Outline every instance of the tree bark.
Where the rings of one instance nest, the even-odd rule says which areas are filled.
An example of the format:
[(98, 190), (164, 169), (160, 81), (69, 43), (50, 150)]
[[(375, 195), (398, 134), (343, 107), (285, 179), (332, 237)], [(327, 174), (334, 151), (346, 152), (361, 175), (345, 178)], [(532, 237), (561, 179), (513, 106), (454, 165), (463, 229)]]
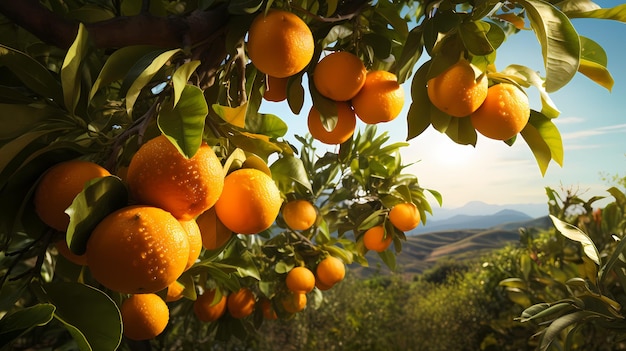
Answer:
[[(198, 42), (210, 36), (218, 31), (228, 22), (229, 14), (225, 5), (206, 11), (195, 11), (185, 16), (158, 17), (145, 13), (130, 17), (118, 17), (106, 21), (84, 24), (95, 47), (102, 48), (116, 48), (133, 45), (153, 45), (161, 47), (185, 47)], [(79, 24), (50, 11), (36, 0), (0, 0), (0, 13), (18, 25), (29, 31), (46, 43), (65, 49), (69, 48), (76, 36)]]

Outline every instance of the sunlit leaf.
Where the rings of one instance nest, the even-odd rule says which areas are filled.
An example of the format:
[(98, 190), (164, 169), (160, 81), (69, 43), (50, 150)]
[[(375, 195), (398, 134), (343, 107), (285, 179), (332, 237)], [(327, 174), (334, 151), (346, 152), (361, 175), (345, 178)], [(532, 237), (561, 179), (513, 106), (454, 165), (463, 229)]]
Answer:
[(172, 49), (164, 52), (160, 54), (150, 62), (132, 82), (126, 93), (125, 99), (127, 112), (129, 115), (131, 114), (135, 103), (141, 91), (173, 56), (177, 53), (181, 51), (181, 49)]
[(570, 81), (578, 70), (580, 54), (581, 50), (579, 37), (574, 27), (567, 16), (551, 4), (542, 0), (520, 0), (520, 4), (527, 10), (531, 25), (541, 45), (543, 58), (546, 71), (546, 90), (550, 93), (558, 90)]
[(68, 50), (62, 65), (61, 74), (61, 79), (65, 106), (71, 114), (73, 114), (80, 98), (81, 92), (81, 79), (82, 75), (80, 72), (82, 66), (82, 62), (86, 54), (88, 49), (87, 45), (88, 41), (88, 33), (82, 23), (80, 23), (77, 36), (73, 43)]
[(231, 124), (240, 128), (245, 128), (245, 123), (247, 108), (247, 103), (237, 107), (232, 107), (224, 106), (217, 104), (212, 105), (213, 110), (225, 121)]
[(278, 138), (283, 136), (287, 133), (288, 129), (287, 125), (282, 119), (275, 115), (271, 114), (257, 114), (251, 118), (247, 118), (245, 124), (246, 130), (256, 134), (261, 134), (267, 136), (271, 138)]
[(45, 303), (41, 303), (9, 313), (4, 316), (0, 319), (0, 348), (3, 348), (10, 343), (33, 328), (39, 326), (45, 325), (52, 320), (55, 309), (54, 305)]
[(599, 266), (601, 264), (600, 259), (600, 255), (596, 247), (591, 240), (588, 235), (583, 232), (578, 228), (570, 224), (563, 221), (552, 215), (550, 217), (556, 228), (561, 234), (570, 239), (574, 241), (578, 242), (582, 245), (584, 253)]
[(567, 314), (557, 319), (550, 324), (547, 328), (543, 334), (541, 338), (541, 342), (539, 346), (539, 350), (543, 351), (547, 351), (553, 341), (558, 338), (565, 329), (578, 322), (584, 318), (590, 316), (592, 312), (583, 311), (579, 311), (573, 313)]
[(66, 235), (66, 239), (69, 247), (75, 254), (81, 255), (85, 253), (87, 242), (91, 233), (104, 217), (118, 209), (124, 207), (128, 202), (128, 197), (127, 190), (123, 182), (117, 176), (106, 176), (108, 177), (98, 178), (87, 182), (84, 189), (75, 198), (69, 208), (65, 211), (70, 217), (70, 221)]
[(148, 46), (130, 46), (128, 47), (120, 48), (111, 54), (106, 61), (91, 89), (89, 97), (91, 100), (99, 89), (113, 82), (123, 80), (133, 65), (150, 52), (154, 52), (154, 47)]
[(185, 63), (178, 68), (176, 70), (172, 76), (172, 80), (174, 92), (174, 96), (173, 105), (176, 106), (184, 91), (188, 85), (189, 79), (201, 62), (198, 60), (193, 60)]
[(56, 319), (63, 323), (76, 342), (80, 351), (91, 350), (97, 351), (114, 350), (120, 345), (122, 334), (122, 323), (119, 309), (109, 296), (97, 289), (87, 285), (71, 282), (57, 282), (44, 285), (46, 295), (56, 308), (54, 315)]
[(492, 16), (494, 17), (512, 24), (514, 27), (520, 30), (525, 29), (525, 22), (523, 18), (513, 13), (508, 12), (510, 13), (506, 13), (496, 14)]
[(189, 158), (193, 157), (202, 144), (202, 138), (206, 116), (208, 115), (208, 107), (201, 88), (191, 85), (185, 85), (181, 92), (181, 97), (178, 103), (173, 108), (171, 103), (165, 103), (159, 113), (157, 122), (161, 131), (177, 148), (185, 157)]
[(308, 176), (301, 159), (293, 156), (285, 155), (270, 165), (270, 169), (273, 177), (282, 193), (288, 193), (294, 191), (294, 182), (306, 188), (309, 192), (313, 192)]
[(590, 18), (607, 19), (614, 20), (622, 22), (626, 22), (626, 4), (620, 4), (616, 6), (611, 8), (596, 9), (589, 11), (568, 11), (567, 14), (570, 18)]
[(533, 153), (543, 176), (546, 172), (549, 162), (553, 160), (562, 166), (563, 160), (563, 150), (562, 139), (558, 130), (552, 121), (548, 118), (535, 111), (531, 111), (530, 119), (527, 125), (520, 133), (530, 148)]
[(473, 126), (469, 117), (463, 118), (451, 118), (449, 123), (445, 131), (446, 135), (452, 140), (456, 143), (462, 145), (470, 145), (475, 146), (477, 141), (477, 134), (475, 129)]
[(401, 84), (405, 82), (410, 76), (416, 63), (419, 59), (423, 51), (423, 30), (421, 26), (419, 26), (412, 29), (409, 33), (406, 41), (403, 47), (396, 71), (396, 75), (398, 79), (398, 83)]

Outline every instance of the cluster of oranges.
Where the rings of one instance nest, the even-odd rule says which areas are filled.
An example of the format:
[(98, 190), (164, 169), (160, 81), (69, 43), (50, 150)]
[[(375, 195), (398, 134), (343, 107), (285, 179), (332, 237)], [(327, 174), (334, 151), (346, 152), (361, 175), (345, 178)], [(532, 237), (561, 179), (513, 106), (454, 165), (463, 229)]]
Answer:
[[(395, 205), (389, 210), (387, 218), (396, 229), (404, 232), (409, 231), (417, 227), (422, 219), (419, 211), (415, 204), (411, 202), (404, 202)], [(362, 237), (365, 248), (379, 253), (387, 250), (393, 241), (393, 234), (387, 232), (384, 225), (377, 225), (366, 230)]]
[[(123, 177), (131, 195), (127, 206), (110, 213), (99, 222), (87, 239), (85, 253), (78, 255), (69, 249), (65, 239), (55, 244), (60, 253), (76, 264), (87, 266), (92, 277), (109, 290), (131, 296), (122, 303), (121, 310), (127, 337), (148, 339), (160, 333), (167, 323), (167, 304), (154, 293), (167, 290), (169, 302), (182, 296), (183, 286), (176, 280), (197, 261), (203, 249), (213, 250), (223, 246), (234, 233), (255, 234), (267, 229), (274, 223), (282, 204), (281, 194), (270, 175), (256, 169), (242, 168), (225, 175), (221, 162), (211, 147), (204, 142), (192, 158), (185, 158), (166, 136), (162, 135), (147, 141), (134, 155)], [(57, 164), (44, 173), (35, 191), (34, 202), (36, 212), (43, 222), (61, 232), (67, 231), (70, 219), (65, 211), (90, 180), (111, 175), (107, 170), (92, 162), (73, 160)], [(162, 328), (148, 327), (151, 321), (159, 321)], [(143, 330), (144, 334), (137, 332), (135, 328)]]
[(521, 132), (528, 122), (530, 115), (529, 99), (521, 89), (512, 83), (502, 83), (493, 85), (489, 88), (487, 76), (464, 58), (460, 60), (438, 75), (428, 81), (427, 91), (430, 101), (440, 110), (454, 117), (463, 117), (470, 116), (473, 127), (480, 133), (489, 138), (497, 140), (508, 140)]
[[(336, 51), (322, 58), (315, 66), (312, 73), (313, 85), (320, 94), (334, 102), (336, 107), (336, 116), (321, 116), (319, 111), (313, 105), (309, 112), (307, 122), (309, 131), (314, 138), (326, 144), (341, 144), (352, 136), (356, 127), (357, 115), (364, 123), (373, 124), (391, 121), (399, 115), (404, 104), (404, 92), (393, 73), (381, 70), (368, 71), (359, 57), (347, 51)], [(264, 98), (270, 101), (281, 101), (287, 98), (288, 79), (308, 66), (313, 57), (315, 45), (313, 36), (307, 24), (297, 16), (289, 12), (277, 10), (273, 10), (257, 16), (250, 27), (247, 45), (248, 55), (253, 64), (267, 76)], [(327, 119), (333, 119), (333, 123), (328, 123)], [(331, 129), (326, 127), (334, 124)]]

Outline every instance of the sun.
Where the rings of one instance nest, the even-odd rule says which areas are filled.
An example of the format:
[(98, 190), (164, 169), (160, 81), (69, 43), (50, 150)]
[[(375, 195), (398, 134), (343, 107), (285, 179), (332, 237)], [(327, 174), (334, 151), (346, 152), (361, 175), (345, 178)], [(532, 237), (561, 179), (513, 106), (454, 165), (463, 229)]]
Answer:
[(429, 155), (433, 162), (442, 166), (453, 167), (463, 166), (471, 163), (477, 157), (476, 148), (470, 145), (461, 145), (448, 140), (440, 140), (432, 146)]

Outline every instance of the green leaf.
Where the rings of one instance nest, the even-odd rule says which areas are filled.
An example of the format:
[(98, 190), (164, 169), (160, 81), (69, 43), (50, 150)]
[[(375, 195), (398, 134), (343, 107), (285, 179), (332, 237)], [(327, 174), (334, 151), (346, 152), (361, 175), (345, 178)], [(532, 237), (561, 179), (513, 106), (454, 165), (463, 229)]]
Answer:
[(312, 193), (313, 192), (307, 172), (303, 164), (301, 159), (291, 155), (284, 155), (284, 156), (275, 161), (270, 167), (272, 173), (272, 177), (276, 182), (278, 187), (282, 193), (289, 193), (295, 190), (294, 183), (302, 186)]
[(202, 143), (202, 139), (206, 116), (208, 115), (208, 107), (202, 91), (200, 88), (190, 85), (185, 85), (181, 92), (180, 100), (175, 106), (167, 101), (163, 106), (158, 115), (157, 122), (160, 130), (185, 157), (189, 158), (193, 157), (200, 147)]
[(543, 58), (546, 71), (546, 88), (547, 92), (553, 92), (558, 90), (568, 83), (573, 77), (578, 69), (581, 49), (580, 44), (580, 40), (574, 27), (566, 15), (548, 2), (541, 0), (520, 0), (520, 4), (525, 8), (528, 13), (531, 25), (541, 45)]
[(87, 182), (83, 191), (76, 196), (69, 208), (65, 211), (70, 217), (70, 221), (66, 235), (66, 239), (69, 247), (75, 254), (81, 255), (85, 253), (87, 242), (91, 233), (101, 220), (109, 214), (125, 206), (128, 202), (128, 197), (127, 190), (123, 182), (117, 176), (109, 176), (100, 178)]
[(464, 21), (459, 28), (459, 33), (464, 45), (471, 54), (477, 56), (482, 56), (490, 54), (495, 50), (487, 36), (490, 30), (491, 25), (489, 23), (482, 21)]
[(61, 106), (63, 99), (62, 88), (58, 81), (47, 68), (31, 57), (24, 53), (4, 45), (0, 44), (0, 66), (5, 66), (28, 88), (40, 96), (52, 99), (52, 100)]
[(600, 255), (596, 247), (588, 236), (578, 228), (570, 224), (563, 221), (552, 215), (550, 217), (556, 228), (560, 233), (571, 240), (578, 242), (582, 245), (584, 253), (599, 266), (601, 265), (600, 259)]
[(528, 308), (524, 310), (519, 320), (522, 322), (525, 322), (546, 317), (550, 317), (554, 318), (553, 314), (554, 315), (559, 315), (563, 314), (566, 310), (573, 310), (575, 307), (569, 302), (562, 302), (551, 305), (553, 304), (547, 304), (547, 303), (535, 305)]
[(287, 85), (287, 101), (291, 111), (298, 116), (304, 104), (305, 91), (302, 85), (302, 74), (297, 74), (289, 79)]
[(450, 122), (447, 127), (445, 131), (446, 135), (457, 144), (466, 145), (470, 145), (475, 146), (477, 141), (477, 134), (475, 129), (473, 126), (469, 117), (465, 117), (463, 118), (451, 118)]
[(553, 160), (562, 166), (563, 160), (563, 149), (562, 140), (559, 131), (550, 119), (535, 111), (531, 111), (529, 122), (521, 132), (523, 138), (529, 146), (535, 157), (540, 169), (542, 175), (545, 175), (549, 162)]
[(112, 53), (106, 61), (91, 89), (89, 98), (92, 99), (100, 88), (113, 82), (123, 80), (127, 75), (135, 63), (139, 62), (141, 58), (150, 53), (154, 53), (155, 48), (150, 46), (132, 46), (121, 48)]
[(554, 321), (547, 327), (542, 336), (539, 348), (539, 350), (544, 351), (548, 350), (552, 342), (556, 339), (560, 337), (561, 333), (567, 328), (573, 324), (577, 323), (584, 318), (589, 316), (592, 314), (589, 312), (583, 311), (580, 311), (565, 315), (559, 318)]
[(37, 326), (41, 326), (45, 325), (51, 321), (56, 307), (52, 304), (42, 303), (13, 312), (6, 315), (0, 319), (0, 348), (3, 348), (14, 340)]
[(325, 2), (327, 3), (327, 6), (326, 17), (328, 17), (334, 14), (336, 11), (339, 1), (337, 0), (329, 0)]
[(193, 73), (201, 63), (198, 59), (193, 61), (187, 62), (177, 68), (172, 77), (172, 80), (174, 92), (174, 99), (173, 104), (175, 108), (183, 93), (183, 91), (187, 88), (189, 79)]
[(614, 20), (622, 22), (626, 22), (626, 4), (621, 4), (611, 8), (601, 9), (597, 9), (589, 11), (568, 11), (567, 14), (570, 18), (588, 18), (607, 19)]
[(46, 119), (60, 112), (49, 107), (49, 105), (43, 104), (4, 104), (0, 103), (0, 111), (3, 111), (0, 115), (0, 125), (2, 125), (2, 129), (0, 129), (0, 141), (17, 138), (35, 129)]
[(403, 47), (401, 55), (397, 65), (396, 74), (398, 78), (398, 83), (401, 84), (408, 80), (416, 63), (420, 58), (424, 48), (423, 39), (423, 30), (421, 26), (417, 26), (410, 31)]
[(82, 23), (80, 22), (77, 35), (74, 41), (70, 47), (64, 59), (61, 71), (61, 80), (64, 98), (65, 108), (73, 115), (81, 94), (81, 81), (82, 75), (80, 72), (83, 60), (88, 50), (88, 33)]
[(407, 140), (411, 140), (425, 131), (431, 123), (430, 111), (433, 107), (427, 93), (427, 77), (430, 66), (430, 60), (420, 67), (413, 78), (411, 89), (411, 93), (412, 101), (407, 115), (408, 131)]
[(173, 56), (177, 53), (183, 51), (180, 49), (172, 49), (164, 52), (160, 54), (145, 67), (141, 72), (133, 81), (125, 95), (127, 113), (131, 115), (135, 103), (141, 91)]
[(386, 250), (382, 252), (377, 253), (379, 254), (378, 255), (386, 265), (391, 271), (395, 271), (396, 269), (396, 255), (390, 250)]
[(228, 9), (229, 13), (235, 15), (239, 15), (252, 14), (256, 12), (262, 7), (263, 1), (261, 0), (233, 0), (228, 2)]
[(579, 72), (591, 79), (593, 81), (610, 91), (611, 91), (614, 81), (607, 68), (608, 62), (608, 58), (604, 49), (597, 43), (591, 39), (581, 36), (581, 59), (579, 68)]
[(54, 315), (68, 330), (82, 351), (90, 350), (99, 351), (115, 350), (120, 344), (122, 335), (122, 323), (119, 309), (110, 297), (98, 289), (83, 284), (71, 282), (57, 282), (44, 285), (45, 292), (50, 301), (56, 308)]
[[(58, 132), (61, 129), (54, 129), (50, 130), (38, 130), (26, 133), (16, 138), (0, 147), (0, 153), (2, 156), (0, 159), (0, 176), (4, 173), (7, 167), (25, 148), (38, 139), (46, 135)], [(0, 184), (3, 184), (3, 177), (0, 177)]]
[(257, 114), (248, 119), (247, 117), (245, 126), (247, 130), (253, 133), (265, 135), (271, 138), (278, 138), (283, 136), (288, 132), (288, 127), (286, 123), (281, 119), (277, 116), (272, 114)]

